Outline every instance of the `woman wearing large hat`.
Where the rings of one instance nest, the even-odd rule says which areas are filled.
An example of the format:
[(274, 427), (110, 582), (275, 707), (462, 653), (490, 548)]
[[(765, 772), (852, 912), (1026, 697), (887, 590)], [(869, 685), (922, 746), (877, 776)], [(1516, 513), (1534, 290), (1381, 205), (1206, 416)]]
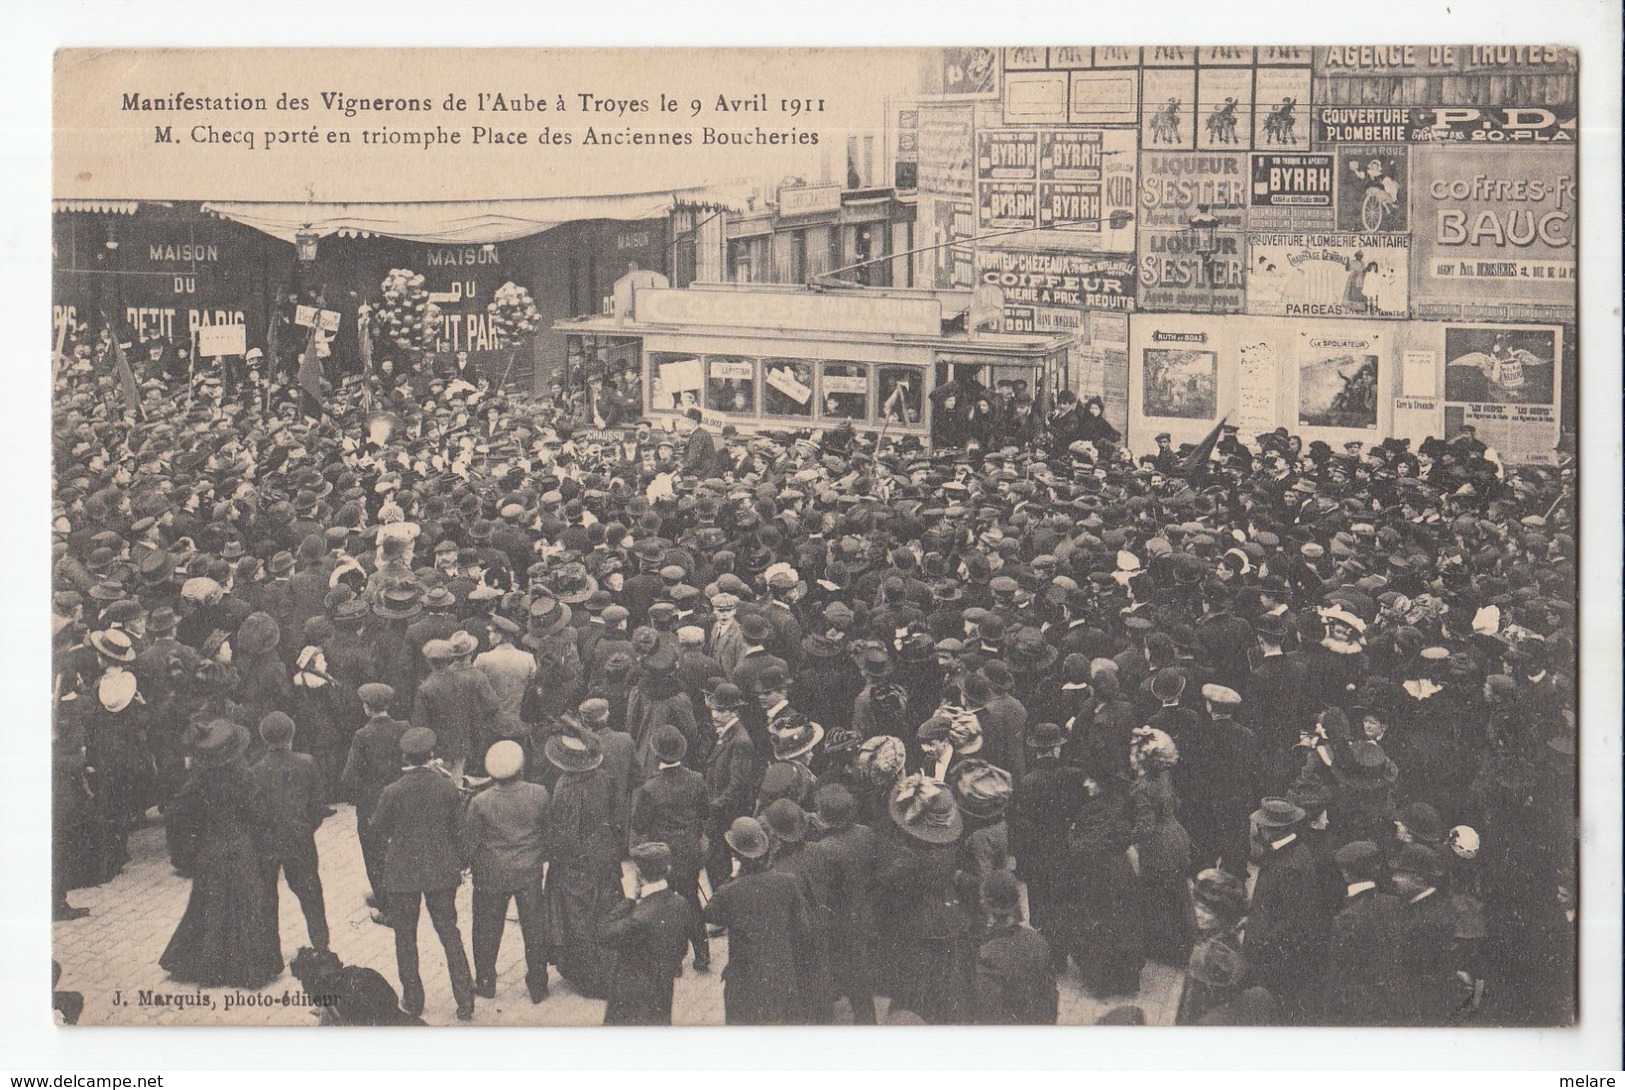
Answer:
[(617, 880), (618, 864), (626, 845), (624, 809), (616, 787), (602, 769), (603, 753), (596, 737), (566, 731), (550, 736), (544, 746), (545, 757), (560, 772), (548, 814), (547, 879), (544, 895), (548, 959), (580, 995), (602, 998), (611, 964), (597, 937), (599, 925), (620, 896)]
[(1147, 955), (1164, 964), (1180, 968), (1187, 961), (1195, 928), (1194, 913), (1186, 880), (1193, 850), (1191, 838), (1177, 817), (1178, 805), (1170, 773), (1180, 757), (1174, 742), (1164, 731), (1143, 727), (1132, 732), (1130, 763), (1135, 777), (1130, 790), (1139, 875), (1145, 898)]
[(879, 835), (876, 904), (879, 926), (877, 953), (881, 992), (892, 997), (892, 1010), (909, 1011), (931, 1024), (953, 1024), (970, 1020), (971, 936), (966, 914), (959, 904), (955, 884), (964, 819), (949, 786), (916, 773), (897, 782), (887, 802), (890, 821)]
[(188, 907), (159, 961), (175, 980), (211, 987), (259, 988), (277, 977), (283, 969), (275, 894), (260, 863), (267, 853), (271, 816), (242, 759), (251, 739), (245, 726), (218, 718), (193, 726), (186, 737), (193, 773), (168, 810), (169, 843), (175, 868), (193, 881)]

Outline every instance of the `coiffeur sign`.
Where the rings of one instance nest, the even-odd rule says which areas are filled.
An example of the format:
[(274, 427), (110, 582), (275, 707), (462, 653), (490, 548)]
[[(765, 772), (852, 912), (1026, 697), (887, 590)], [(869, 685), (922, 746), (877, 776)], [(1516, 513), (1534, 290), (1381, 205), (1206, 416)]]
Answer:
[(1134, 267), (1127, 257), (1035, 252), (1008, 252), (983, 249), (976, 252), (977, 284), (997, 286), (1004, 295), (1002, 332), (1077, 331), (1087, 310), (1132, 310), (1134, 299)]

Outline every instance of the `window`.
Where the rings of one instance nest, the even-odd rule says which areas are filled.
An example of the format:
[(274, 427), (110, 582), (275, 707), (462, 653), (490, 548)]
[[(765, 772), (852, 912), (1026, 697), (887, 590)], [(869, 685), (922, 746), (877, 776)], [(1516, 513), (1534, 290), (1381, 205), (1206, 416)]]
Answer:
[(789, 282), (797, 284), (805, 283), (807, 279), (808, 234), (806, 230), (797, 230), (790, 233), (790, 259)]
[(877, 415), (881, 420), (889, 419), (900, 425), (917, 425), (921, 423), (921, 414), (924, 368), (908, 366), (882, 366), (877, 369), (878, 394), (880, 409)]
[(651, 352), (647, 354), (649, 377), (649, 412), (681, 412), (698, 405), (703, 373), (700, 359), (692, 353)]
[(868, 420), (869, 385), (867, 365), (856, 363), (825, 363), (822, 368), (821, 389), (821, 414), (825, 419)]
[(762, 360), (763, 372), (763, 405), (765, 415), (807, 419), (812, 416), (813, 408), (814, 364), (811, 360), (788, 358), (767, 358)]
[(753, 415), (756, 411), (756, 360), (732, 356), (706, 356), (705, 360), (706, 368), (706, 410), (735, 415)]

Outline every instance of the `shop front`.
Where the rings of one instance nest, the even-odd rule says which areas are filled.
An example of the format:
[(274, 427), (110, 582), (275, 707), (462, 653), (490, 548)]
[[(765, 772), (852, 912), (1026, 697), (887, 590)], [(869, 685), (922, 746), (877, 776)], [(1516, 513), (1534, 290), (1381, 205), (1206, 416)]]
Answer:
[(897, 290), (822, 292), (801, 288), (704, 284), (682, 290), (657, 288), (636, 291), (629, 314), (556, 322), (554, 329), (582, 346), (583, 355), (609, 340), (639, 342), (644, 411), (653, 421), (670, 420), (692, 408), (700, 408), (708, 421), (753, 430), (817, 430), (843, 427), (932, 439), (933, 391), (955, 380), (970, 389), (1020, 383), (1043, 406), (1065, 380), (1066, 339), (1058, 336), (958, 332), (971, 301), (970, 293)]

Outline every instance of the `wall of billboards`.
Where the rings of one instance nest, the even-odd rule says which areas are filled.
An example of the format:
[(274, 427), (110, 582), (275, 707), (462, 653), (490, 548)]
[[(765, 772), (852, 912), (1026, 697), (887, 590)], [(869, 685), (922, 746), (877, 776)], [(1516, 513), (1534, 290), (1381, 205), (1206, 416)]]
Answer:
[(1420, 44), (1319, 47), (1038, 46), (944, 51), (941, 77), (918, 104), (917, 173), (924, 240), (942, 245), (916, 256), (921, 281), (943, 287), (994, 286), (1003, 295), (1001, 330), (1074, 333), (1071, 378), (1080, 393), (1099, 393), (1133, 444), (1160, 430), (1198, 439), (1221, 417), (1261, 431), (1284, 425), (1310, 438), (1426, 437), (1470, 424), (1508, 461), (1552, 462), (1574, 386), (1577, 248), (1577, 52), (1569, 48)]

